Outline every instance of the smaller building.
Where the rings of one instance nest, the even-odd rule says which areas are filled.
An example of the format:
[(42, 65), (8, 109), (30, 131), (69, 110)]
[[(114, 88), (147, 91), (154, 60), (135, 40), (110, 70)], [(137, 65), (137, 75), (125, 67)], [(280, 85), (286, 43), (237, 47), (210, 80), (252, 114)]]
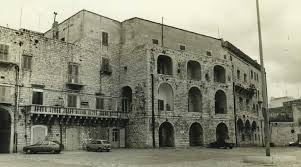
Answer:
[(288, 96), (283, 96), (285, 97), (280, 97), (274, 98), (276, 97), (271, 97), (269, 105), (269, 109), (270, 108), (282, 107), (284, 102), (295, 100), (295, 98)]
[(275, 144), (275, 146), (286, 146), (291, 142), (301, 141), (301, 137), (300, 139), (301, 133), (301, 99), (296, 99), (298, 100), (295, 100), (284, 102), (282, 107), (271, 108), (269, 109), (270, 113), (270, 124), (271, 138), (271, 142)]

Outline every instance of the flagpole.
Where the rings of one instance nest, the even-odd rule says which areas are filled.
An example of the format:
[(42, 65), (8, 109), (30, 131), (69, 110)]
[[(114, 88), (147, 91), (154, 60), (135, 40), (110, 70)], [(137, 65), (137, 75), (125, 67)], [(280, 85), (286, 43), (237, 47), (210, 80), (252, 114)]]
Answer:
[(266, 75), (264, 65), (263, 55), (262, 38), (261, 30), (260, 15), (259, 4), (258, 0), (256, 0), (257, 18), (258, 29), (259, 45), (260, 60), (261, 70), (262, 91), (262, 103), (263, 101), (262, 111), (264, 118), (264, 122), (265, 138), (266, 152), (266, 156), (270, 156), (270, 140), (269, 115), (267, 99), (267, 92), (266, 79)]

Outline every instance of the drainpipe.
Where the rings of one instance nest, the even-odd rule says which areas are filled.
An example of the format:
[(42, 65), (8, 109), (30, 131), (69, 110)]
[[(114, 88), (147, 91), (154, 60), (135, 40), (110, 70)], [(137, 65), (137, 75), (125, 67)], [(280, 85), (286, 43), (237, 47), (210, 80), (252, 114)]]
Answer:
[(234, 111), (234, 118), (235, 132), (235, 138), (236, 146), (238, 146), (238, 138), (237, 127), (236, 120), (237, 122), (236, 107), (236, 103), (235, 88), (235, 84), (233, 81), (233, 97)]
[(19, 84), (19, 66), (17, 65), (15, 65), (15, 92), (14, 96), (15, 100), (14, 113), (14, 145), (13, 152), (16, 153), (18, 152), (17, 147), (17, 124), (19, 115), (18, 110), (18, 106)]
[(152, 93), (151, 91), (152, 101), (152, 107), (151, 105), (152, 111), (152, 138), (153, 140), (152, 143), (154, 149), (156, 147), (155, 142), (155, 120), (154, 105), (154, 74), (151, 74), (151, 89)]

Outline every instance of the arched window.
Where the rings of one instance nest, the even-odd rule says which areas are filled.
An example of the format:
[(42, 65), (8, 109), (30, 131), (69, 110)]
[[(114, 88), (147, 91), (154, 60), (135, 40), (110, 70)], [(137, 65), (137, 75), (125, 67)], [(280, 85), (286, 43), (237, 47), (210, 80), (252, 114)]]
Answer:
[(202, 95), (200, 91), (197, 87), (193, 87), (189, 90), (188, 103), (188, 111), (191, 112), (202, 112)]
[(172, 75), (173, 73), (172, 59), (169, 56), (161, 55), (159, 57), (158, 55), (157, 64), (157, 73), (159, 74)]
[(201, 68), (200, 64), (196, 61), (188, 61), (187, 66), (187, 79), (192, 80), (201, 80)]
[(132, 97), (132, 89), (128, 86), (124, 87), (123, 87), (121, 91), (121, 96), (122, 106), (122, 110), (123, 112), (127, 112), (131, 111)]
[(225, 83), (226, 81), (226, 72), (224, 68), (225, 67), (219, 66), (221, 65), (216, 65), (214, 68), (214, 81), (216, 82)]
[(218, 90), (215, 95), (215, 113), (218, 114), (226, 114), (227, 112), (227, 106), (226, 93), (225, 95), (224, 91), (220, 90)]
[(173, 91), (171, 86), (167, 83), (163, 83), (161, 84), (160, 84), (158, 92), (158, 107), (159, 111), (173, 111), (174, 102), (173, 101), (174, 97), (173, 96)]

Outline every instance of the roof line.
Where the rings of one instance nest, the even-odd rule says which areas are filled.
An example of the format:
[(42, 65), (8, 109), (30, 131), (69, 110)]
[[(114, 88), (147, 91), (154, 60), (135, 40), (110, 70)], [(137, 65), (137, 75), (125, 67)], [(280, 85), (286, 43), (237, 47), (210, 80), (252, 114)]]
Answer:
[[(207, 35), (202, 34), (191, 31), (176, 27), (164, 24), (163, 24), (164, 26), (172, 28), (183, 31), (197, 35), (198, 35), (210, 38), (217, 40), (221, 40), (221, 38), (218, 38)], [(132, 20), (137, 19), (149, 22), (160, 25), (162, 25), (162, 24), (157, 22), (141, 18), (137, 17), (132, 17), (134, 18), (127, 19), (122, 22), (124, 22)]]
[[(60, 25), (64, 23), (73, 17), (77, 15), (82, 12), (88, 12), (98, 16), (106, 18), (116, 22), (121, 23), (121, 22), (111, 18), (104, 16), (88, 10), (84, 9), (81, 10), (71, 16), (64, 20), (60, 23), (58, 24)], [(43, 34), (49, 33), (47, 32), (51, 31), (52, 28), (48, 29), (50, 30), (48, 30)]]

